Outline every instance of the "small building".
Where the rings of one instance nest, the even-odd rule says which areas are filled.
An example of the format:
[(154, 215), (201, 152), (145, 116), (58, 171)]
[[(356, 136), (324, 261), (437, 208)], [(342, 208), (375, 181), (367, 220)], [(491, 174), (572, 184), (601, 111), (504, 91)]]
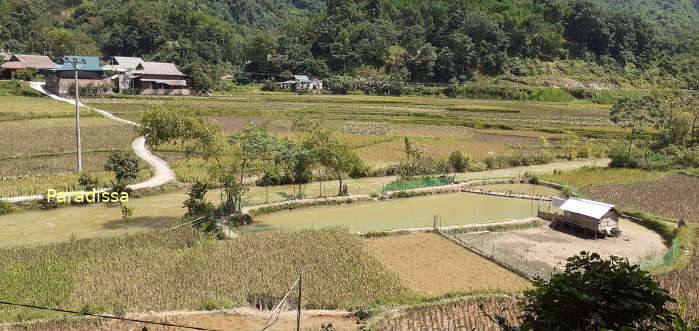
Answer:
[(623, 216), (620, 212), (616, 210), (614, 205), (604, 203), (595, 201), (577, 198), (568, 198), (567, 200), (557, 199), (552, 200), (553, 204), (564, 212), (562, 217), (557, 220), (586, 230), (605, 235), (611, 235), (615, 233), (619, 233), (619, 219)]
[(16, 54), (9, 57), (0, 67), (3, 69), (1, 74), (3, 79), (13, 79), (15, 71), (20, 70), (33, 69), (42, 74), (47, 74), (47, 70), (54, 69), (58, 65), (47, 56), (39, 55), (30, 55)]
[(171, 63), (149, 62), (142, 62), (137, 66), (136, 70), (131, 73), (132, 75), (134, 91), (136, 94), (155, 95), (190, 95), (194, 93), (187, 87), (186, 76), (178, 70), (176, 66)]
[[(75, 58), (85, 62), (85, 64), (78, 64), (78, 84), (82, 95), (98, 95), (111, 93), (112, 90), (111, 81), (106, 75), (104, 70), (100, 65), (98, 57), (82, 56), (69, 56), (65, 58)], [(64, 60), (64, 63), (56, 68), (51, 70), (47, 76), (45, 89), (55, 94), (62, 95), (71, 95), (74, 93), (75, 77), (74, 67), (71, 63)]]
[(322, 81), (318, 80), (311, 80), (308, 76), (304, 75), (294, 75), (294, 79), (286, 81), (279, 83), (283, 89), (289, 89), (293, 91), (318, 91), (322, 90), (323, 86)]
[(114, 91), (116, 93), (131, 93), (133, 86), (133, 72), (137, 69), (138, 65), (144, 62), (140, 57), (130, 57), (114, 56), (108, 59), (108, 64), (102, 67), (108, 74), (112, 75), (110, 78), (112, 82)]
[(105, 71), (109, 72), (124, 73), (128, 72), (135, 71), (139, 64), (144, 62), (141, 58), (137, 57), (130, 57), (114, 56), (109, 58), (108, 64), (102, 67)]

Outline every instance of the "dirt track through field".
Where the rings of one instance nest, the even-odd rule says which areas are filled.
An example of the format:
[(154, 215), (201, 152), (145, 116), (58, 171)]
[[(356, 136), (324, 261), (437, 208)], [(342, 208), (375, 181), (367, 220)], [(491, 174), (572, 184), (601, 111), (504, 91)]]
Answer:
[[(155, 170), (153, 177), (143, 182), (127, 186), (134, 190), (157, 187), (175, 179), (175, 173), (166, 162), (153, 154), (147, 149), (146, 144), (145, 137), (141, 136), (135, 139), (132, 143), (132, 148), (137, 156), (152, 166)], [(42, 83), (36, 82), (32, 82), (30, 87), (53, 99), (75, 105), (75, 100), (68, 99), (57, 96), (45, 90)], [(140, 124), (117, 117), (108, 112), (85, 106), (81, 102), (79, 106), (93, 110), (105, 117), (112, 120), (135, 126), (140, 126)], [(42, 195), (30, 195), (28, 196), (20, 196), (9, 198), (0, 198), (0, 200), (4, 200), (10, 202), (19, 202), (37, 200), (42, 199)], [(105, 188), (100, 191), (109, 190)]]

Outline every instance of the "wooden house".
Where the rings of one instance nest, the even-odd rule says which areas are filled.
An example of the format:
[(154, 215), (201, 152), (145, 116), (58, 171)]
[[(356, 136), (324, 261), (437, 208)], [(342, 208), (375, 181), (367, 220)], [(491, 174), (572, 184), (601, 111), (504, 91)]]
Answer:
[[(98, 57), (80, 56), (69, 56), (65, 58), (75, 58), (79, 60), (83, 60), (86, 64), (78, 64), (78, 84), (81, 90), (81, 95), (95, 95), (111, 93), (112, 89), (110, 79), (106, 75), (104, 70), (100, 65)], [(71, 63), (64, 60), (64, 63), (56, 68), (51, 70), (47, 76), (45, 89), (55, 94), (62, 95), (71, 95), (74, 93), (75, 77), (74, 67)]]
[(137, 66), (136, 70), (132, 72), (133, 78), (132, 86), (133, 85), (135, 94), (156, 95), (189, 95), (193, 92), (187, 87), (186, 76), (178, 70), (176, 66), (171, 63), (149, 62), (142, 62)]
[(15, 71), (20, 70), (33, 69), (42, 74), (46, 75), (48, 71), (58, 66), (48, 56), (38, 55), (30, 55), (16, 54), (9, 57), (0, 67), (3, 69), (1, 74), (3, 79), (13, 79)]
[(595, 201), (577, 198), (569, 198), (566, 200), (554, 199), (553, 205), (563, 211), (563, 215), (556, 220), (584, 230), (604, 235), (611, 235), (615, 233), (619, 233), (619, 219), (623, 216), (620, 212), (616, 210), (614, 205), (604, 203)]
[(111, 75), (112, 84), (115, 93), (132, 93), (134, 87), (133, 84), (134, 73), (139, 65), (145, 61), (138, 57), (130, 57), (114, 56), (108, 59), (108, 64), (102, 67), (106, 72)]

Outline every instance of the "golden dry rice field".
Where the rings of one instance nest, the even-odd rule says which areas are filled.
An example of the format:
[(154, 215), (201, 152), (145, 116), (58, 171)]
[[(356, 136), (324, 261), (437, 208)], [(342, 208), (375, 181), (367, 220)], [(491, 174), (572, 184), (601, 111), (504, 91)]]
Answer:
[(380, 261), (390, 270), (397, 273), (401, 279), (405, 281), (411, 289), (419, 293), (436, 296), (456, 292), (491, 291), (516, 292), (525, 290), (530, 287), (530, 282), (490, 261), (443, 238), (433, 233), (414, 233), (365, 239), (364, 244), (367, 249), (375, 254)]

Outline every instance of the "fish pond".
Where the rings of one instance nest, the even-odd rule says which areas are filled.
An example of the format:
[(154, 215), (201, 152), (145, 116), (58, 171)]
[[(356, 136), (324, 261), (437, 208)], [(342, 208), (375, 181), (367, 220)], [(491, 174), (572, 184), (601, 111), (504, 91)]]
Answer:
[(550, 202), (500, 197), (468, 193), (451, 193), (392, 200), (362, 202), (345, 205), (314, 207), (278, 212), (254, 217), (254, 223), (240, 229), (244, 231), (283, 231), (309, 228), (344, 227), (357, 232), (366, 232), (416, 228), (433, 227), (436, 215), (443, 226), (451, 226), (526, 218), (537, 215), (537, 209), (550, 210)]

